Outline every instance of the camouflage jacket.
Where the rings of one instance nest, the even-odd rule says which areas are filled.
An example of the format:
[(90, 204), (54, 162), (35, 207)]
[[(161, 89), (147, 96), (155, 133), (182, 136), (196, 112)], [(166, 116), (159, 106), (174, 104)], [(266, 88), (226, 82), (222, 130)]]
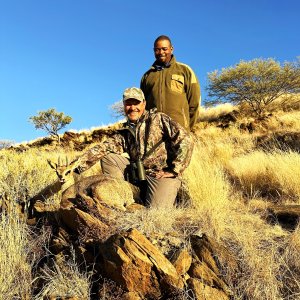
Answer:
[[(86, 170), (100, 160), (104, 156), (110, 153), (121, 154), (129, 153), (130, 160), (134, 161), (138, 158), (143, 159), (146, 174), (154, 174), (158, 171), (163, 170), (177, 173), (180, 176), (189, 163), (192, 155), (193, 143), (191, 136), (187, 133), (184, 128), (164, 113), (156, 112), (156, 108), (149, 111), (145, 111), (135, 127), (132, 128), (128, 122), (124, 123), (121, 128), (117, 130), (114, 134), (102, 143), (90, 149), (79, 158), (76, 163), (80, 172)], [(159, 146), (149, 155), (145, 154), (156, 145)], [(162, 143), (158, 144), (162, 139)]]

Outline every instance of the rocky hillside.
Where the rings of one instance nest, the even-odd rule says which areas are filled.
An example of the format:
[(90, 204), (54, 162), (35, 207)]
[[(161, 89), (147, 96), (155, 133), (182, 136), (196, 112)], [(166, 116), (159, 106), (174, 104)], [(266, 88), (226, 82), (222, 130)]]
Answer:
[[(2, 212), (12, 211), (17, 202), (19, 214), (30, 229), (29, 242), (32, 255), (28, 259), (31, 263), (31, 279), (24, 298), (97, 299), (296, 299), (300, 292), (299, 253), (300, 181), (300, 113), (296, 110), (269, 113), (259, 119), (247, 117), (235, 108), (204, 110), (193, 134), (197, 146), (190, 166), (184, 176), (184, 183), (178, 196), (178, 206), (170, 211), (157, 211), (139, 206), (139, 191), (128, 183), (102, 177), (98, 169), (93, 176), (85, 175), (66, 188), (61, 186), (46, 163), (46, 159), (55, 159), (65, 153), (73, 156), (112, 135), (116, 125), (87, 132), (66, 132), (61, 137), (61, 144), (48, 137), (1, 151), (2, 174), (1, 207)], [(70, 260), (75, 262), (77, 279), (68, 279)], [(82, 283), (83, 273), (86, 284)]]

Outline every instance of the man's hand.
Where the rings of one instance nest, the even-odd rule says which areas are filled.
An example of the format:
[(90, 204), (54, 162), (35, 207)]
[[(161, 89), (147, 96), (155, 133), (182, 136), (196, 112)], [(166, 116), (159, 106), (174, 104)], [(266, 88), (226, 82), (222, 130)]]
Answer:
[(176, 176), (177, 175), (173, 172), (171, 172), (160, 170), (162, 171), (158, 171), (155, 176), (156, 179), (167, 178), (175, 178)]

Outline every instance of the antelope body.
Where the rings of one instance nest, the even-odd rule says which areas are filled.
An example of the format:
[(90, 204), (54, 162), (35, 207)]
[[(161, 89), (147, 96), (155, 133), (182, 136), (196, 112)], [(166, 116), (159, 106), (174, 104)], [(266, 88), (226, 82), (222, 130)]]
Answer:
[(32, 198), (33, 201), (46, 199), (55, 193), (62, 192), (60, 205), (62, 209), (67, 209), (73, 207), (74, 201), (75, 203), (79, 197), (88, 207), (92, 207), (97, 202), (103, 203), (108, 206), (122, 210), (127, 210), (125, 208), (139, 199), (139, 189), (122, 179), (113, 178), (102, 174), (85, 177), (81, 177), (73, 172), (74, 166), (67, 163), (64, 165), (54, 163), (48, 160), (50, 167), (54, 169), (58, 177), (57, 181), (43, 189), (39, 194)]

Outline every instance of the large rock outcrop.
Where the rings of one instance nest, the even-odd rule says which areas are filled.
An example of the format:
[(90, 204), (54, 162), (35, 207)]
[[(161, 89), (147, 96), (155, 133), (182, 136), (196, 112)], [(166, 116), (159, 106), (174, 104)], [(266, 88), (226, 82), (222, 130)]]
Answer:
[(103, 259), (103, 267), (105, 274), (123, 287), (127, 292), (137, 292), (142, 299), (159, 299), (163, 294), (170, 293), (177, 289), (182, 289), (184, 285), (183, 281), (170, 261), (141, 233), (137, 229), (132, 229), (128, 231), (115, 235), (110, 238), (99, 248)]
[[(107, 201), (107, 197), (114, 197), (113, 193), (103, 193), (104, 197), (91, 193), (91, 189), (81, 189), (80, 194), (73, 194), (69, 197), (64, 197), (59, 209), (55, 211), (53, 208), (47, 210), (47, 206), (37, 201), (35, 207), (39, 217), (53, 215), (48, 221), (54, 228), (50, 247), (52, 252), (59, 259), (73, 249), (76, 251), (76, 255), (79, 265), (92, 266), (94, 275), (93, 280), (97, 281), (101, 278), (107, 278), (113, 282), (122, 289), (121, 299), (135, 300), (150, 299), (179, 299), (185, 295), (195, 299), (213, 300), (218, 299), (229, 299), (233, 293), (224, 278), (225, 269), (231, 278), (238, 269), (238, 265), (226, 248), (204, 234), (200, 235), (191, 235), (185, 239), (184, 247), (174, 246), (177, 250), (172, 252), (172, 256), (168, 257), (169, 254), (163, 253), (159, 246), (152, 243), (151, 239), (135, 228), (120, 232), (118, 228), (118, 216), (135, 212), (139, 209), (147, 209), (136, 203), (120, 207), (113, 201)], [(103, 180), (102, 193), (107, 182)], [(107, 187), (109, 192), (112, 187)], [(124, 199), (120, 202), (124, 203)]]

